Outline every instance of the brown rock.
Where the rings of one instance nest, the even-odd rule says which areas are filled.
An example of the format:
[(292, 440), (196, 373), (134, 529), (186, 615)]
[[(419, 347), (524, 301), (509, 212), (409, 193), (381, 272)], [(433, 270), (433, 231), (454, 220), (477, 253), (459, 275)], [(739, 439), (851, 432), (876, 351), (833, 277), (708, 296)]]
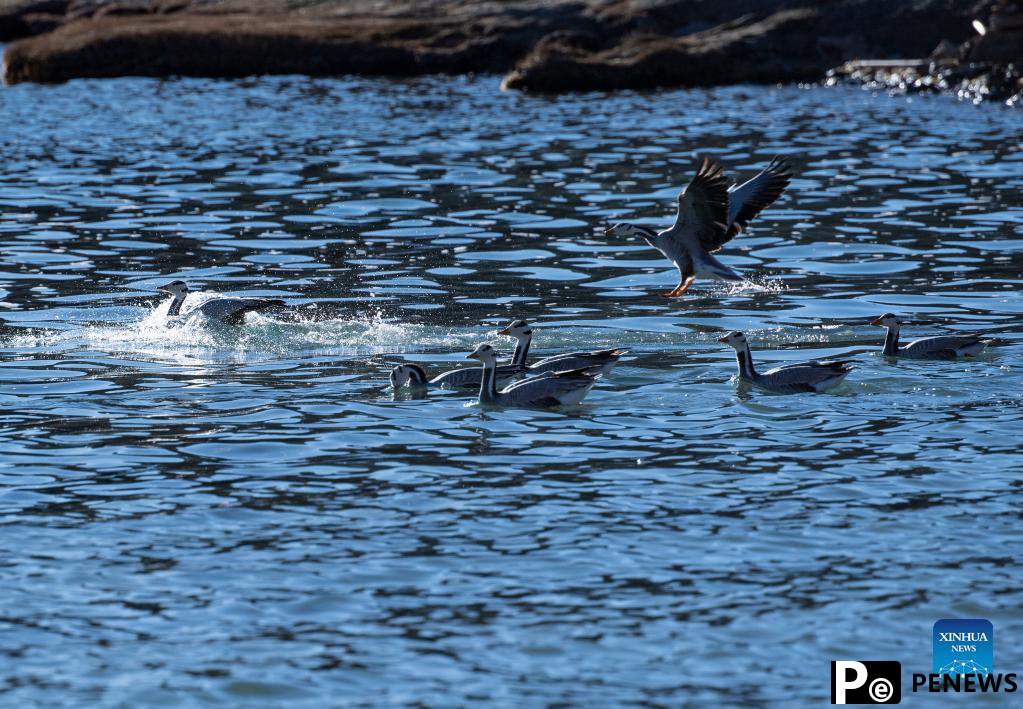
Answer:
[[(68, 0), (17, 0), (4, 2), (0, 0), (0, 42), (4, 42), (33, 35), (43, 31), (51, 31), (61, 20), (69, 4)], [(41, 17), (50, 17), (54, 20), (53, 25), (41, 23)]]
[[(17, 6), (14, 37), (44, 32), (10, 44), (5, 53), (5, 80), (54, 82), (83, 77), (192, 75), (230, 77), (269, 73), (414, 75), (426, 73), (513, 72), (504, 80), (507, 87), (554, 91), (591, 89), (822, 79), (828, 67), (862, 56), (897, 57), (926, 55), (943, 37), (958, 43), (967, 39), (974, 0), (915, 0), (910, 4), (885, 0), (837, 0), (825, 4), (808, 0), (69, 0), (56, 3), (45, 19), (35, 2), (0, 0), (0, 32), (5, 8)], [(35, 7), (36, 21), (26, 20), (29, 6)]]
[(816, 35), (817, 11), (806, 8), (779, 12), (759, 21), (746, 17), (706, 31), (676, 38), (634, 34), (614, 48), (591, 55), (556, 41), (545, 41), (503, 81), (504, 88), (540, 91), (595, 90), (665, 86), (704, 86), (743, 82), (760, 83), (819, 78), (821, 71)]
[[(168, 1), (141, 15), (137, 3), (118, 3), (93, 11), (91, 17), (68, 22), (54, 32), (13, 43), (5, 51), (5, 79), (9, 84), (23, 81), (54, 82), (75, 78), (132, 75), (155, 76), (181, 75), (231, 77), (273, 73), (406, 75), (506, 70), (544, 35), (563, 26), (588, 26), (578, 3), (549, 2), (541, 12), (523, 12), (523, 3), (509, 3), (481, 10), (415, 16), (422, 6), (396, 13), (394, 5), (373, 15), (350, 14), (352, 7), (335, 6), (336, 15), (319, 6), (317, 13), (227, 12), (232, 5), (190, 6), (183, 11)], [(274, 9), (253, 4), (249, 9)]]

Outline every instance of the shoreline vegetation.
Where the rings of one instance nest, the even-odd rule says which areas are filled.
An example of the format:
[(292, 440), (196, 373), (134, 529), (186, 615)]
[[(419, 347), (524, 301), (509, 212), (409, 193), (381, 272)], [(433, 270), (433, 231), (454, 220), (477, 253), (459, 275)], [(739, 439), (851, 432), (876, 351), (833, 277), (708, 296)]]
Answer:
[(1015, 106), (1023, 96), (1023, 3), (1015, 0), (923, 0), (898, 4), (887, 0), (845, 0), (826, 4), (799, 0), (0, 0), (0, 41), (5, 41), (3, 80), (9, 84), (134, 75), (228, 77), (291, 73), (321, 76), (348, 74), (400, 76), (489, 73), (504, 74), (504, 89), (554, 93), (578, 91), (726, 85), (738, 83), (853, 82), (895, 91), (948, 92), (973, 101), (998, 100)]

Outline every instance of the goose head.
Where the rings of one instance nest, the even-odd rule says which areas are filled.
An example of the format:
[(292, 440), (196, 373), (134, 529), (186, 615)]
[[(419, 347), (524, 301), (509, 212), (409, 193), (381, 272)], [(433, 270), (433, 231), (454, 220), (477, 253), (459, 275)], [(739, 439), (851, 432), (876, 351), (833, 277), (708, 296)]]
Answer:
[(613, 236), (623, 238), (640, 238), (652, 245), (657, 235), (652, 229), (638, 225), (623, 222), (615, 224), (605, 230), (605, 236)]
[(402, 364), (394, 367), (391, 372), (389, 377), (392, 388), (397, 390), (406, 385), (413, 387), (421, 387), (426, 386), (427, 380), (424, 370), (419, 365), (413, 364)]
[(521, 341), (531, 337), (532, 329), (528, 322), (524, 320), (518, 319), (509, 324), (508, 326), (498, 332), (499, 335), (511, 336)]
[(880, 326), (892, 329), (896, 329), (903, 324), (903, 321), (901, 320), (895, 315), (891, 313), (887, 313), (873, 320), (870, 324), (876, 326)]
[(478, 360), (485, 365), (490, 364), (492, 365), (496, 363), (497, 355), (493, 347), (487, 344), (481, 344), (471, 353), (466, 356), (467, 359), (474, 359)]
[(183, 297), (189, 293), (188, 285), (182, 280), (175, 280), (158, 287), (157, 290), (173, 295), (175, 297)]
[(741, 351), (747, 349), (748, 345), (746, 337), (742, 332), (734, 331), (718, 339), (719, 342), (729, 345), (737, 351)]

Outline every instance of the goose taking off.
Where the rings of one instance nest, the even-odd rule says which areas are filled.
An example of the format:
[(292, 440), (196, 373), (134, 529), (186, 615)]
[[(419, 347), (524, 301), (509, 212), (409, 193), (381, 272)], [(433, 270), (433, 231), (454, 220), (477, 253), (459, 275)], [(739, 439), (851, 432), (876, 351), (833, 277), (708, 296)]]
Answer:
[(526, 363), (532, 338), (532, 327), (525, 321), (520, 319), (512, 322), (498, 334), (515, 337), (517, 341), (511, 364), (522, 367), (527, 373), (553, 372), (589, 368), (593, 374), (607, 374), (623, 355), (627, 353), (628, 349), (611, 349), (562, 353), (547, 357), (531, 364)]
[(853, 368), (849, 362), (826, 360), (783, 366), (759, 374), (754, 368), (750, 349), (745, 335), (740, 332), (733, 332), (719, 339), (723, 343), (728, 344), (736, 350), (740, 378), (763, 388), (780, 393), (813, 392), (823, 392), (838, 386)]
[[(432, 379), (428, 379), (424, 369), (419, 364), (402, 364), (394, 367), (389, 375), (390, 383), (395, 392), (407, 385), (410, 389), (437, 388), (479, 388), (483, 377), (483, 369), (478, 367), (470, 367), (446, 371)], [(522, 373), (524, 369), (514, 365), (504, 365), (497, 367), (497, 379), (499, 383), (505, 383), (518, 374)]]
[(871, 325), (886, 327), (887, 331), (882, 351), (885, 356), (919, 359), (928, 359), (951, 360), (959, 357), (979, 355), (991, 341), (982, 339), (984, 335), (956, 335), (921, 338), (899, 347), (900, 328), (903, 323), (895, 314), (887, 313), (871, 322)]
[(520, 407), (545, 407), (574, 405), (580, 403), (596, 382), (594, 373), (587, 369), (581, 369), (563, 372), (547, 372), (515, 383), (501, 390), (497, 389), (496, 364), (497, 354), (490, 345), (482, 344), (466, 357), (482, 362), (482, 378), (478, 402), (482, 405), (494, 405)]
[(710, 158), (703, 159), (694, 178), (678, 195), (678, 209), (674, 226), (659, 233), (646, 227), (627, 223), (615, 224), (606, 231), (606, 235), (628, 237), (638, 236), (660, 252), (676, 266), (680, 275), (679, 286), (663, 295), (670, 298), (683, 295), (697, 277), (709, 277), (732, 281), (740, 281), (743, 277), (711, 255), (737, 235), (762, 211), (772, 204), (784, 192), (791, 178), (791, 167), (783, 157), (775, 157), (765, 169), (744, 184), (729, 186), (723, 168), (718, 162)]
[(246, 314), (284, 305), (284, 301), (279, 299), (255, 297), (214, 297), (181, 314), (181, 308), (189, 291), (187, 284), (181, 280), (175, 280), (157, 288), (158, 290), (171, 294), (173, 298), (167, 312), (168, 317), (181, 317), (191, 320), (198, 317), (228, 325), (241, 325)]

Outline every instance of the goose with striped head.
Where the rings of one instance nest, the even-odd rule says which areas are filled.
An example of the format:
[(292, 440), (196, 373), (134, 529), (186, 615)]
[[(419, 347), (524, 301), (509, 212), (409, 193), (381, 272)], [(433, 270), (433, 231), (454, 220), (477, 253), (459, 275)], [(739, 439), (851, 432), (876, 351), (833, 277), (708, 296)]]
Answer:
[(514, 321), (498, 333), (502, 335), (515, 337), (517, 341), (512, 360), (512, 364), (523, 368), (526, 373), (533, 374), (551, 371), (555, 372), (586, 368), (590, 368), (595, 373), (606, 374), (612, 369), (622, 356), (627, 353), (628, 349), (611, 349), (569, 352), (552, 355), (529, 364), (527, 360), (532, 340), (532, 326), (524, 320), (519, 319)]
[(783, 157), (776, 157), (758, 174), (743, 184), (730, 186), (721, 164), (711, 158), (704, 158), (698, 167), (695, 177), (678, 195), (676, 220), (672, 227), (660, 232), (639, 225), (624, 223), (615, 224), (604, 233), (609, 236), (641, 238), (671, 261), (679, 271), (680, 279), (678, 286), (664, 295), (668, 297), (681, 297), (697, 278), (714, 278), (729, 281), (742, 281), (743, 277), (712, 255), (745, 229), (751, 221), (780, 197), (788, 185), (792, 175), (791, 166)]
[(872, 321), (871, 325), (885, 327), (887, 330), (882, 352), (885, 356), (918, 359), (952, 360), (962, 357), (970, 357), (980, 355), (991, 341), (978, 334), (937, 336), (917, 339), (903, 346), (899, 346), (900, 329), (904, 322), (892, 313), (887, 313)]
[(169, 293), (172, 297), (166, 316), (173, 318), (180, 318), (184, 321), (194, 322), (200, 320), (235, 326), (242, 324), (247, 313), (257, 312), (285, 305), (283, 300), (274, 298), (252, 297), (217, 297), (211, 298), (183, 313), (181, 309), (190, 290), (183, 280), (175, 280), (157, 288), (162, 292)]
[(759, 374), (754, 367), (750, 348), (745, 335), (736, 331), (722, 337), (718, 341), (735, 348), (740, 379), (768, 390), (780, 393), (815, 392), (825, 392), (838, 386), (854, 367), (846, 361), (823, 360), (777, 367)]
[[(396, 393), (405, 386), (414, 391), (435, 388), (455, 389), (462, 388), (479, 389), (483, 376), (483, 370), (478, 367), (468, 367), (446, 371), (430, 379), (423, 368), (417, 364), (407, 363), (395, 366), (392, 370), (389, 377), (390, 383)], [(496, 377), (499, 384), (504, 384), (525, 370), (521, 367), (512, 365), (502, 365), (497, 368)]]
[(496, 371), (497, 352), (489, 345), (482, 344), (466, 357), (481, 361), (482, 378), (478, 402), (482, 405), (514, 407), (541, 407), (570, 406), (580, 403), (596, 383), (596, 374), (589, 369), (580, 369), (562, 372), (548, 372), (516, 382), (502, 389), (498, 389)]

